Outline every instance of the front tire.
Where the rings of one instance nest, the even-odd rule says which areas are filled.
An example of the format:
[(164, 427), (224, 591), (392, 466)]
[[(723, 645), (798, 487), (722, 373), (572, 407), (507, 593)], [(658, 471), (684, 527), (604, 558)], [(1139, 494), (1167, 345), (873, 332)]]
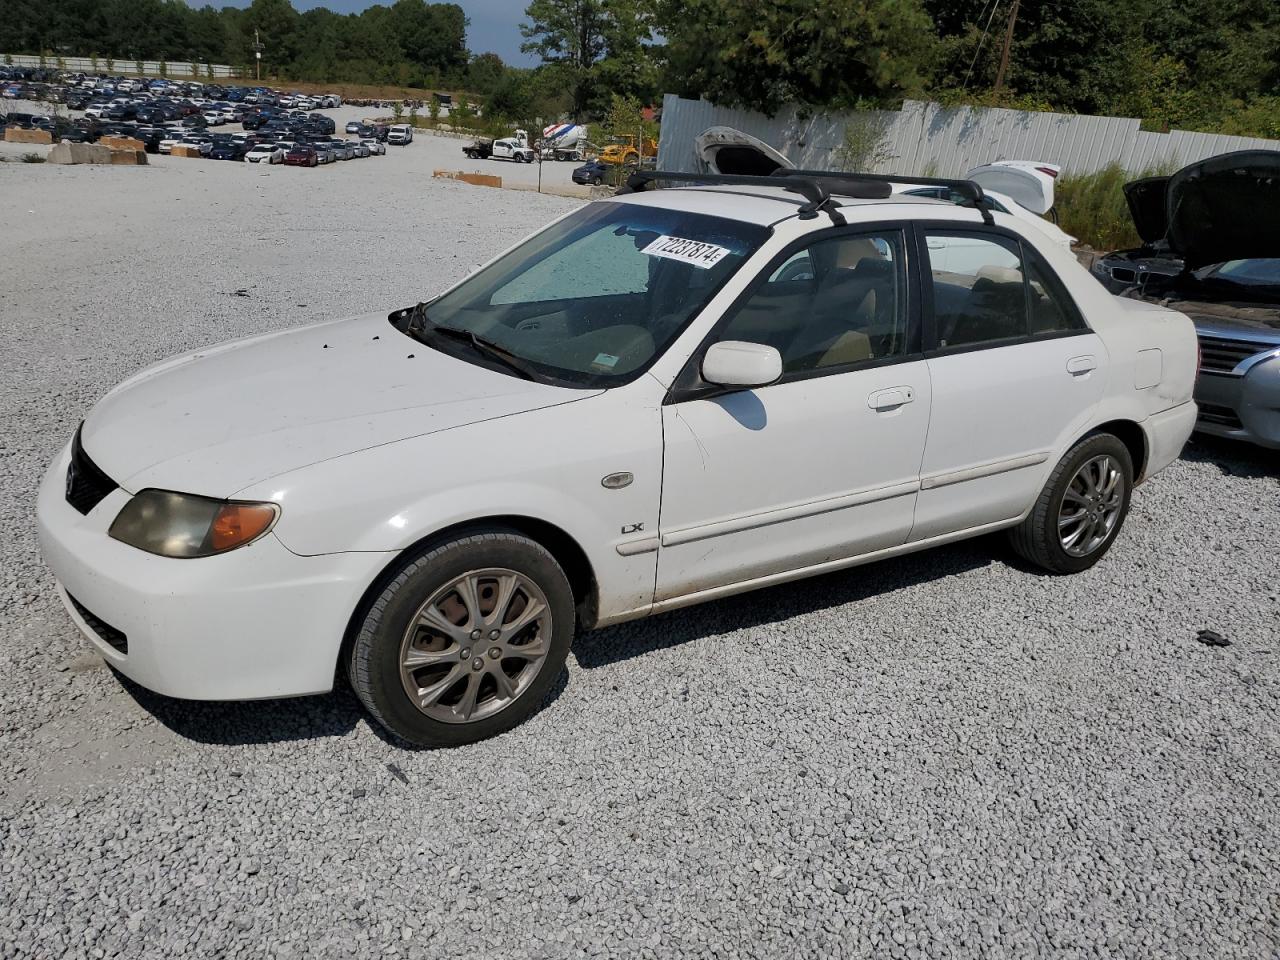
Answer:
[(352, 644), (347, 671), (353, 690), (373, 717), (396, 736), (416, 746), (445, 747), (472, 743), (501, 733), (521, 723), (539, 707), (563, 668), (573, 637), (575, 621), (574, 595), (562, 569), (545, 547), (512, 530), (494, 527), (430, 547), (405, 565), (372, 603)]
[(1129, 510), (1134, 480), (1134, 468), (1128, 448), (1113, 434), (1095, 432), (1073, 446), (1056, 466), (1027, 518), (1009, 532), (1010, 544), (1022, 558), (1050, 572), (1060, 574), (1081, 572), (1097, 563), (1107, 552), (1118, 535)]

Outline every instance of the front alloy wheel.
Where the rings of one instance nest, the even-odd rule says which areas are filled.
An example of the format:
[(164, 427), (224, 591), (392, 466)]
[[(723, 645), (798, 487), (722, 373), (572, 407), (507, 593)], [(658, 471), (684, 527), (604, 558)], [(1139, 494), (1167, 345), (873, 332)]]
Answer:
[(572, 587), (555, 558), (537, 542), (508, 528), (483, 528), (434, 544), (406, 560), (367, 607), (349, 647), (348, 674), (353, 690), (373, 717), (399, 738), (418, 746), (454, 746), (478, 741), (514, 727), (537, 710), (552, 687), (568, 655), (577, 617)]
[(550, 607), (541, 589), (530, 578), (509, 569), (493, 568), (466, 572), (437, 590), (418, 611), (405, 632), (400, 651), (400, 673), (405, 692), (424, 715), (446, 723), (465, 723), (497, 714), (526, 692), (544, 665), (554, 627)]

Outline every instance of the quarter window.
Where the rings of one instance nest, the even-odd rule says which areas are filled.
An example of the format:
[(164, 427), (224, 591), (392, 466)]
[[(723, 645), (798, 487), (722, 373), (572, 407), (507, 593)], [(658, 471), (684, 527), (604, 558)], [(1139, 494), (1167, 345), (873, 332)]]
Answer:
[(766, 274), (767, 279), (733, 311), (715, 339), (739, 340), (776, 346), (782, 356), (784, 373), (803, 373), (903, 355), (918, 348), (910, 342), (905, 309), (902, 235), (895, 232), (836, 236), (821, 240), (795, 253)]

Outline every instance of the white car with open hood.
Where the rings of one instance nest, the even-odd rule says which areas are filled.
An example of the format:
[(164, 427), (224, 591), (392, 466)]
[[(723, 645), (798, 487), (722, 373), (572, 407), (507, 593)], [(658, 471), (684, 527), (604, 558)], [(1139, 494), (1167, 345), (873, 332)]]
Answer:
[[(113, 668), (164, 695), (205, 699), (245, 699), (321, 693), (343, 673), (372, 715), (407, 742), (444, 745), (470, 742), (510, 728), (539, 707), (561, 671), (575, 632), (1003, 529), (1026, 560), (1061, 574), (1096, 564), (1120, 533), (1135, 487), (1176, 458), (1195, 422), (1196, 339), (1188, 318), (1155, 305), (1114, 298), (1046, 234), (990, 209), (891, 194), (885, 180), (811, 174), (768, 178), (638, 174), (625, 194), (577, 208), (430, 301), (408, 308), (253, 337), (180, 356), (134, 375), (97, 403), (48, 471), (37, 500), (40, 540), (72, 620)], [(930, 262), (955, 241), (986, 254), (979, 266), (944, 270)], [(692, 185), (653, 191), (654, 178)]]

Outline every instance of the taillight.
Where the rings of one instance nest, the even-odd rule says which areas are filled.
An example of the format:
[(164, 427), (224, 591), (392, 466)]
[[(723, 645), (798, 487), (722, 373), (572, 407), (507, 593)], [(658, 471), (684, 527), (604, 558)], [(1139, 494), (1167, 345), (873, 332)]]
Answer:
[(1044, 166), (1034, 168), (1039, 172), (1043, 173), (1055, 179), (1058, 175), (1059, 171), (1051, 167), (1042, 167)]

